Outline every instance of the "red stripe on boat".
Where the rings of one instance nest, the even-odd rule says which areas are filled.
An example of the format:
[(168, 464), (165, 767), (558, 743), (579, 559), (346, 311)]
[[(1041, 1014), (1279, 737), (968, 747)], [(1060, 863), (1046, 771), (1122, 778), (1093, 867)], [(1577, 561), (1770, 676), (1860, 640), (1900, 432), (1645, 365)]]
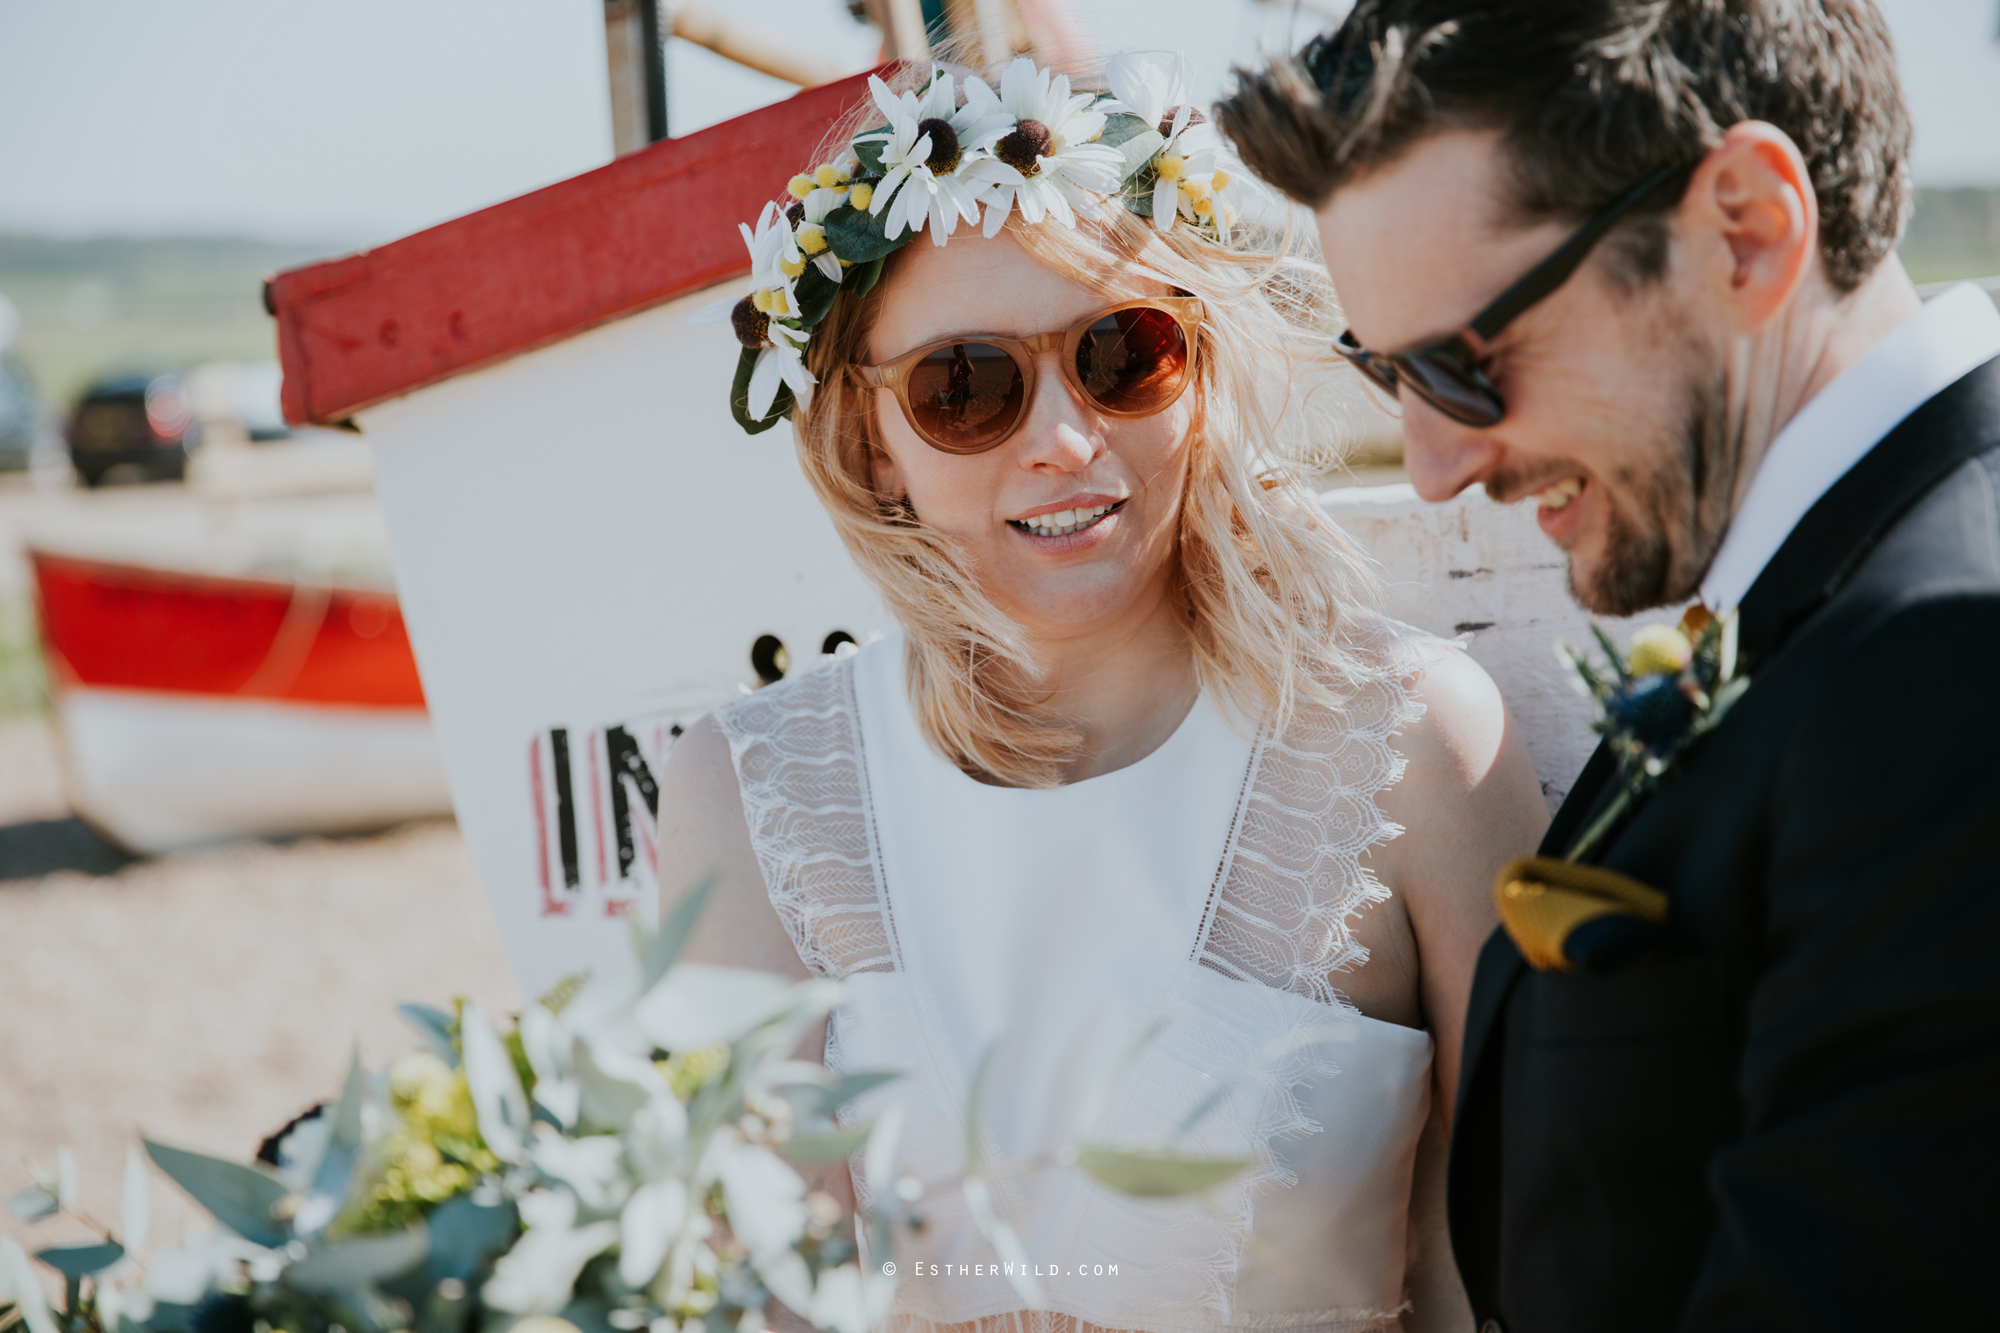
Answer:
[(399, 605), (392, 593), (209, 576), (30, 552), (40, 600), (45, 648), (57, 683), (312, 703), (421, 708), (425, 701)]
[(866, 97), (865, 75), (856, 75), (679, 139), (667, 140), (589, 172), (363, 253), (278, 274), (266, 286), (266, 306), (277, 319), (285, 417), (293, 423), (335, 423), (364, 407), (748, 272), (748, 256), (736, 228), (783, 191), (793, 173), (811, 169), (813, 155), (844, 113)]

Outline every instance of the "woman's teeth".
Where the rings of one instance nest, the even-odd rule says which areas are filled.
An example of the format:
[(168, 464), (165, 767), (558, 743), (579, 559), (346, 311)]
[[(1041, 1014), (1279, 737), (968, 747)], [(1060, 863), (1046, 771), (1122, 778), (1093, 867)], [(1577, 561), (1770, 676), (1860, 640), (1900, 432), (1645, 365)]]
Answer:
[(1532, 497), (1542, 510), (1557, 511), (1567, 507), (1576, 497), (1583, 487), (1583, 479), (1578, 477), (1569, 477)]
[(1114, 508), (1115, 503), (1088, 508), (1077, 508), (1016, 520), (1016, 525), (1038, 536), (1051, 537), (1066, 535), (1090, 526)]

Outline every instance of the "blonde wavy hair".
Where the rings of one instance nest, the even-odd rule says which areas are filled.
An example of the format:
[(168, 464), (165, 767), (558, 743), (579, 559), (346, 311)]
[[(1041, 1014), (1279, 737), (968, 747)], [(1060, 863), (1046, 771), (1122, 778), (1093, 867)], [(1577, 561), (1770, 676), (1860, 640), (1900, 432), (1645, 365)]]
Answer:
[[(1364, 556), (1324, 515), (1307, 485), (1308, 475), (1335, 464), (1352, 438), (1358, 385), (1329, 349), (1334, 299), (1315, 247), (1293, 219), (1281, 234), (1251, 229), (1222, 246), (1178, 225), (1170, 234), (1116, 205), (1074, 228), (1007, 221), (1016, 240), (1041, 264), (1116, 301), (1141, 294), (1133, 284), (1149, 280), (1203, 299), (1183, 497), (1169, 588), (1203, 687), (1226, 698), (1243, 717), (1281, 732), (1302, 703), (1335, 709), (1388, 669), (1365, 647), (1378, 584)], [(1053, 788), (1081, 742), (1074, 726), (1047, 706), (1050, 691), (1025, 631), (988, 597), (963, 549), (874, 488), (875, 392), (852, 383), (845, 368), (869, 362), (868, 338), (904, 250), (889, 255), (880, 282), (866, 298), (841, 297), (812, 336), (806, 363), (820, 384), (793, 422), (799, 460), (847, 548), (906, 630), (906, 686), (925, 735), (944, 756), (971, 775), (1020, 787)], [(870, 119), (862, 107), (829, 142), (842, 147)], [(891, 87), (915, 86), (929, 67), (903, 68)]]

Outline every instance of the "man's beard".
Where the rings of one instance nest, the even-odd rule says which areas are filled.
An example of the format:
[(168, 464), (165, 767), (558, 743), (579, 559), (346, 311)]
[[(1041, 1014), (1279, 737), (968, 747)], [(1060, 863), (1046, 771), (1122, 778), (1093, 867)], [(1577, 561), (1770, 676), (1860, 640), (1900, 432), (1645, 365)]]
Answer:
[[(1743, 443), (1741, 421), (1732, 421), (1725, 373), (1696, 370), (1687, 375), (1678, 449), (1662, 447), (1648, 452), (1660, 462), (1649, 474), (1625, 474), (1617, 493), (1607, 491), (1605, 543), (1600, 563), (1586, 583), (1579, 584), (1572, 556), (1572, 593), (1582, 606), (1598, 615), (1627, 616), (1649, 608), (1686, 601), (1694, 595), (1716, 554), (1727, 528)], [(1638, 512), (1626, 512), (1622, 503), (1631, 503)]]

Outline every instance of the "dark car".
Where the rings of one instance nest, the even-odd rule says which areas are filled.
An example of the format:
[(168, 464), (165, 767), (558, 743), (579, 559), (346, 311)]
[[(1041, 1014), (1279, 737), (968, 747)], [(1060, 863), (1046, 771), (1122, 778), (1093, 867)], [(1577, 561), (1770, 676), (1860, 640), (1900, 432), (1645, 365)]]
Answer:
[(94, 383), (80, 397), (69, 418), (65, 434), (72, 466), (86, 485), (97, 486), (111, 473), (155, 480), (183, 478), (195, 431), (195, 420), (185, 388), (177, 375), (127, 375)]

